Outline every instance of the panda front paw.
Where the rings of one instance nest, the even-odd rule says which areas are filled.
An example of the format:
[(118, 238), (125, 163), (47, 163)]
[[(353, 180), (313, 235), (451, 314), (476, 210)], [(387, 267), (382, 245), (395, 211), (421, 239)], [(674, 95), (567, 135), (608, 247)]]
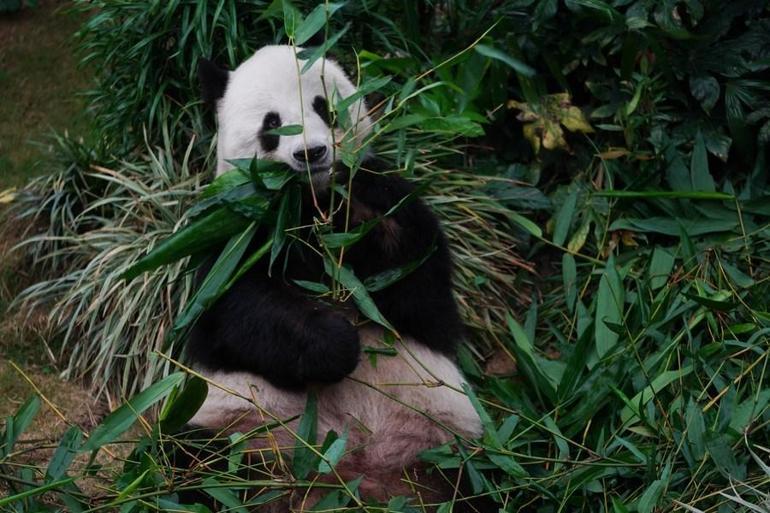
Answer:
[(308, 383), (314, 382), (329, 383), (338, 382), (354, 371), (359, 361), (360, 349), (360, 343), (358, 331), (345, 317), (336, 313), (324, 313), (318, 315), (308, 327), (306, 348), (300, 358), (300, 372), (302, 381)]

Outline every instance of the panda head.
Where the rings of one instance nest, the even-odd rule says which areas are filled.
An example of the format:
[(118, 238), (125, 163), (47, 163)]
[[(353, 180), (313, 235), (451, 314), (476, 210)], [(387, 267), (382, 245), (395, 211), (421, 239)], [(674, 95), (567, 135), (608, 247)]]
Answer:
[[(334, 161), (341, 159), (337, 149), (343, 141), (352, 137), (354, 142), (360, 144), (370, 131), (372, 123), (362, 100), (353, 101), (348, 110), (349, 127), (333, 126), (329, 109), (329, 102), (335, 103), (354, 94), (356, 89), (339, 65), (329, 59), (317, 59), (308, 70), (302, 72), (305, 62), (295, 56), (302, 49), (286, 45), (265, 46), (233, 71), (222, 70), (209, 61), (201, 59), (198, 72), (204, 100), (216, 106), (218, 126), (217, 161), (217, 176), (230, 168), (229, 160), (253, 157), (283, 162), (298, 172), (309, 172), (317, 184), (327, 180)], [(270, 131), (287, 125), (299, 125), (303, 127), (302, 133), (294, 135), (274, 135)]]

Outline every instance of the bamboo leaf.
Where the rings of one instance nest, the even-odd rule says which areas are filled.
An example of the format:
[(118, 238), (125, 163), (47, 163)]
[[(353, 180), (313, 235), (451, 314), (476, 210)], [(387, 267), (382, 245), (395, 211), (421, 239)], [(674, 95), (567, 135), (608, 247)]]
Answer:
[(140, 415), (150, 407), (165, 397), (184, 380), (184, 373), (176, 372), (166, 377), (134, 396), (128, 401), (106, 417), (91, 433), (86, 443), (82, 446), (81, 451), (92, 451), (114, 441), (129, 429)]

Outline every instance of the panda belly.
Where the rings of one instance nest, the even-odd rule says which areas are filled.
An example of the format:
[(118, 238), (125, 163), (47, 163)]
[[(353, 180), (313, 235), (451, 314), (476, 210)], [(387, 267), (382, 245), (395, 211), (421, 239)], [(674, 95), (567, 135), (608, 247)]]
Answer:
[[(456, 434), (465, 437), (480, 437), (482, 429), (479, 417), (462, 389), (463, 379), (456, 365), (446, 356), (431, 350), (412, 339), (405, 338), (395, 344), (396, 356), (378, 354), (373, 365), (365, 352), (355, 371), (340, 383), (316, 387), (318, 433), (321, 440), (330, 429), (339, 434), (348, 433), (345, 455), (336, 468), (338, 474), (346, 481), (364, 475), (360, 490), (362, 497), (385, 501), (389, 495), (410, 495), (410, 491), (400, 484), (402, 471), (417, 466), (420, 451), (451, 441)], [(275, 387), (259, 376), (242, 372), (202, 372), (210, 382), (207, 399), (191, 421), (193, 425), (224, 432), (246, 432), (266, 423), (293, 419), (264, 437), (253, 439), (251, 449), (258, 450), (284, 449), (294, 447), (297, 443), (291, 431), (296, 432), (299, 421), (295, 418), (304, 412), (308, 393), (287, 391)], [(382, 329), (367, 327), (360, 330), (362, 347), (383, 348)]]

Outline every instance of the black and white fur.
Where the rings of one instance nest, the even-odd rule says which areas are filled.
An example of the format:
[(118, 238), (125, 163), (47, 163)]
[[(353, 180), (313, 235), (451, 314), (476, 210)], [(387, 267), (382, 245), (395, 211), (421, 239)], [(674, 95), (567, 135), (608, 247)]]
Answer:
[[(295, 418), (304, 412), (308, 390), (314, 389), (318, 400), (318, 431), (321, 437), (328, 431), (349, 432), (346, 453), (336, 470), (344, 480), (364, 476), (360, 491), (364, 498), (387, 501), (388, 496), (420, 493), (403, 480), (403, 469), (415, 469), (420, 452), (453, 439), (455, 435), (475, 438), (481, 434), (480, 419), (462, 390), (464, 380), (454, 361), (456, 346), (462, 336), (462, 325), (452, 293), (451, 262), (447, 244), (436, 217), (421, 200), (413, 200), (389, 216), (345, 252), (344, 260), (360, 279), (428, 257), (421, 266), (396, 283), (371, 295), (379, 309), (400, 334), (395, 356), (378, 355), (374, 365), (363, 349), (385, 347), (382, 329), (362, 318), (350, 304), (333, 304), (313, 297), (295, 285), (294, 280), (324, 281), (323, 262), (314, 251), (296, 243), (290, 250), (285, 265), (275, 265), (269, 277), (265, 259), (240, 279), (197, 321), (186, 349), (195, 366), (211, 381), (208, 398), (191, 423), (208, 429), (245, 432), (266, 422)], [(199, 71), (204, 97), (216, 105), (218, 124), (218, 175), (229, 168), (228, 159), (257, 157), (285, 162), (299, 172), (311, 172), (317, 204), (328, 206), (328, 180), (333, 169), (344, 176), (340, 162), (334, 166), (332, 141), (350, 137), (361, 142), (373, 126), (363, 101), (354, 102), (348, 111), (355, 128), (345, 131), (330, 124), (326, 98), (346, 98), (356, 90), (336, 62), (320, 59), (305, 74), (292, 46), (266, 46), (232, 72), (223, 71), (204, 60)], [(381, 174), (381, 166), (373, 156), (365, 161), (351, 182), (350, 228), (385, 213), (412, 190), (412, 185), (397, 176)], [(268, 129), (295, 124), (305, 127), (299, 136), (266, 135)], [(309, 189), (303, 198), (303, 225), (309, 224), (317, 212)], [(271, 436), (280, 448), (297, 445), (288, 430), (275, 429)], [(311, 507), (312, 501), (301, 504), (301, 496), (290, 506), (295, 509)], [(340, 232), (345, 215), (337, 215)], [(296, 419), (287, 425), (296, 429)]]

